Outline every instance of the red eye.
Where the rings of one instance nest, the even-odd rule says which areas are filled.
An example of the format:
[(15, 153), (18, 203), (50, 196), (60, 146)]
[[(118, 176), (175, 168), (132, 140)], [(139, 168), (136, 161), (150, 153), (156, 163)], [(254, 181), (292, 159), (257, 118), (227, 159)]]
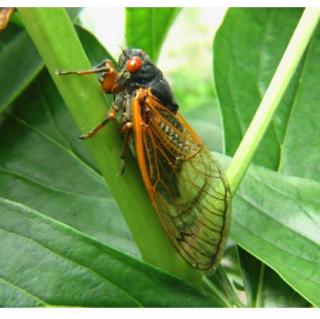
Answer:
[(140, 57), (131, 57), (127, 62), (126, 66), (127, 70), (131, 73), (138, 71), (141, 67), (142, 65), (142, 61)]

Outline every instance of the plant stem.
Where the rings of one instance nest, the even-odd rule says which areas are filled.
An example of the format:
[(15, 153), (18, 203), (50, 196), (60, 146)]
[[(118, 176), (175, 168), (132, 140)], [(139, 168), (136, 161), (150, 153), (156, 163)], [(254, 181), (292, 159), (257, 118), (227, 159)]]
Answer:
[(255, 153), (279, 104), (300, 61), (314, 31), (318, 23), (320, 15), (320, 9), (310, 8), (306, 8), (303, 13), (283, 56), (265, 94), (253, 119), (232, 160), (228, 168), (226, 173), (231, 187), (232, 193), (235, 193), (250, 164)]
[[(215, 295), (219, 297), (221, 301), (226, 307), (230, 308), (234, 307), (234, 306), (229, 298), (226, 297), (220, 289), (216, 288), (214, 284), (206, 277), (203, 280), (204, 284), (207, 285), (207, 286), (211, 291), (215, 293)], [(237, 306), (239, 306), (238, 304)]]
[[(201, 273), (193, 269), (182, 260), (173, 247), (164, 231), (150, 202), (134, 159), (128, 155), (125, 175), (119, 178), (120, 162), (119, 158), (121, 139), (114, 124), (110, 124), (103, 131), (87, 142), (100, 170), (108, 184), (119, 207), (129, 227), (144, 260), (168, 272), (176, 275), (195, 285), (199, 285), (202, 278)], [(82, 132), (86, 132), (105, 117), (107, 102), (95, 75), (83, 77), (78, 76), (60, 77), (56, 75), (56, 70), (77, 70), (92, 68), (86, 56), (72, 24), (65, 10), (61, 8), (21, 8), (19, 11), (28, 32), (38, 50), (70, 112)]]
[(260, 268), (258, 285), (257, 289), (253, 306), (254, 307), (256, 308), (263, 307), (262, 299), (263, 295), (262, 297), (264, 287), (265, 265), (264, 263), (260, 263)]

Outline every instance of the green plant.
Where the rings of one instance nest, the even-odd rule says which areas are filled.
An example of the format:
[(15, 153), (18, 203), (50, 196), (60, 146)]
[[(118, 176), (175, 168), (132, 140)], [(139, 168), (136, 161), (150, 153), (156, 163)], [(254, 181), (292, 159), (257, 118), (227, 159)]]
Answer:
[[(249, 306), (298, 306), (319, 305), (319, 200), (318, 143), (314, 142), (318, 127), (317, 97), (319, 33), (317, 29), (263, 140), (253, 137), (259, 148), (246, 177), (234, 197), (231, 237), (237, 246), (231, 242), (226, 251), (226, 260), (214, 275), (206, 278), (181, 261), (167, 239), (147, 198), (135, 161), (131, 157), (125, 177), (118, 177), (120, 137), (112, 124), (88, 143), (93, 159), (84, 145), (76, 139), (79, 132), (65, 107), (66, 103), (73, 118), (82, 131), (87, 131), (103, 117), (107, 103), (94, 77), (61, 79), (55, 74), (58, 69), (83, 69), (91, 67), (84, 50), (94, 63), (110, 55), (89, 32), (78, 26), (77, 31), (81, 44), (64, 9), (25, 9), (18, 10), (26, 29), (13, 24), (1, 35), (0, 64), (4, 66), (0, 74), (1, 87), (5, 89), (0, 98), (1, 122), (0, 154), (0, 222), (1, 250), (0, 305), (8, 306), (241, 306), (236, 290), (244, 288)], [(269, 83), (302, 13), (300, 9), (230, 9), (213, 43), (215, 84), (223, 117), (226, 154), (232, 156), (238, 146)], [(127, 9), (127, 41), (130, 46), (141, 47), (156, 59), (167, 32), (179, 9)], [(231, 162), (228, 172), (234, 191), (252, 159)], [(299, 42), (301, 54), (317, 21), (317, 15), (301, 28), (307, 32)], [(230, 159), (217, 154), (218, 160), (227, 164)], [(292, 73), (299, 61), (298, 53), (292, 64)], [(130, 228), (129, 232), (119, 212), (118, 206)], [(41, 55), (41, 59), (28, 35), (29, 33)], [(207, 113), (202, 111), (202, 122), (206, 121)], [(279, 81), (282, 91), (287, 87)], [(29, 52), (22, 59), (21, 52)], [(68, 12), (74, 18), (77, 12)], [(107, 189), (100, 170), (108, 184)], [(140, 252), (144, 261), (139, 260)], [(299, 52), (295, 46), (293, 53)]]

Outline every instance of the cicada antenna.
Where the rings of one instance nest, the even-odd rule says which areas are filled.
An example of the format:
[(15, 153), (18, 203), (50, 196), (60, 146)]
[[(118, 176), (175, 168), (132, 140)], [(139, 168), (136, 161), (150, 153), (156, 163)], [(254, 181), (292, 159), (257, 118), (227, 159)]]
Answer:
[(128, 53), (127, 55), (126, 49), (125, 49), (120, 45), (117, 46), (121, 49), (121, 54), (122, 54), (127, 58), (129, 58)]

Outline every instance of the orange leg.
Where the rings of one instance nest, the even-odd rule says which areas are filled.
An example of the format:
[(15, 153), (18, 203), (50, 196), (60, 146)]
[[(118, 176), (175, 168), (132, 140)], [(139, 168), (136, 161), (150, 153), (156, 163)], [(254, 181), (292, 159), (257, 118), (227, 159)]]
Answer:
[(65, 71), (57, 70), (55, 74), (60, 76), (63, 75), (81, 75), (79, 76), (86, 75), (100, 73), (105, 72), (109, 73), (114, 71), (114, 66), (111, 60), (105, 60), (105, 61), (96, 66), (91, 69), (87, 70), (73, 71)]
[(80, 76), (94, 74), (100, 74), (99, 80), (101, 84), (103, 90), (108, 93), (116, 93), (118, 89), (118, 85), (116, 82), (116, 73), (114, 65), (112, 61), (108, 59), (107, 59), (101, 63), (93, 68), (88, 70), (74, 71), (62, 71), (60, 70), (56, 71), (56, 75), (78, 75)]
[(104, 120), (95, 127), (85, 134), (80, 136), (79, 138), (82, 140), (93, 137), (94, 136), (110, 121), (115, 119), (116, 115), (116, 114), (119, 110), (119, 108), (115, 105), (114, 104), (111, 108), (111, 109)]
[[(57, 71), (55, 75), (78, 75), (80, 76), (92, 74), (101, 73), (104, 75), (101, 81), (103, 89), (108, 92), (112, 93), (116, 86), (114, 82), (114, 73), (115, 69), (113, 64), (111, 60), (107, 59), (92, 69), (88, 70), (74, 71)], [(79, 138), (82, 140), (92, 137), (106, 125), (110, 121), (115, 119), (116, 114), (119, 110), (119, 106), (113, 105), (104, 120), (86, 134), (80, 136)]]

